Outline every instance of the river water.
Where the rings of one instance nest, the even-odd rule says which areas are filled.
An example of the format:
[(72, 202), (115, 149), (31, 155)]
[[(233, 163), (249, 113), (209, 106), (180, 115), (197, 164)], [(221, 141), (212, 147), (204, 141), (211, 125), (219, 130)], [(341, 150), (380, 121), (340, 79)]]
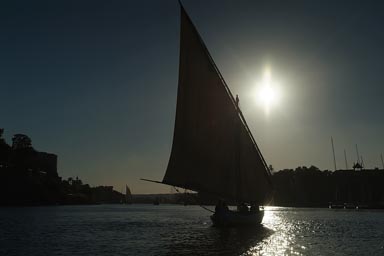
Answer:
[(209, 217), (210, 213), (197, 206), (161, 205), (96, 205), (92, 206), (25, 207), (15, 208), (0, 208), (0, 255), (151, 255), (384, 255), (384, 211), (313, 209), (266, 207), (262, 226), (254, 228), (212, 228)]

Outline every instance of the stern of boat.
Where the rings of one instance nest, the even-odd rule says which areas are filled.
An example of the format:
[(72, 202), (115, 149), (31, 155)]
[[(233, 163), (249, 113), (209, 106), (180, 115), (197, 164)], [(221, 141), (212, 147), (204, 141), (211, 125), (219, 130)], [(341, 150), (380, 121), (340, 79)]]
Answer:
[(236, 211), (216, 212), (211, 216), (210, 216), (213, 223), (213, 226), (220, 227), (241, 226), (251, 226), (260, 225), (262, 221), (264, 214), (264, 212), (265, 211), (261, 210), (257, 212), (248, 212), (244, 213)]

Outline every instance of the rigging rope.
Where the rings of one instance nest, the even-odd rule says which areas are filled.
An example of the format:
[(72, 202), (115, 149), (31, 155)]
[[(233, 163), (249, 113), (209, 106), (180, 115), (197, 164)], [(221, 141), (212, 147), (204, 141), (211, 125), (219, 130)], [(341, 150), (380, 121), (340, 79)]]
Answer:
[[(204, 206), (197, 201), (195, 197), (191, 197), (195, 202), (196, 203), (202, 208), (212, 213), (214, 213), (216, 212)], [(181, 193), (177, 187), (173, 186), (173, 187), (176, 191), (177, 192), (181, 194), (182, 192)], [(184, 193), (185, 196), (187, 193)]]

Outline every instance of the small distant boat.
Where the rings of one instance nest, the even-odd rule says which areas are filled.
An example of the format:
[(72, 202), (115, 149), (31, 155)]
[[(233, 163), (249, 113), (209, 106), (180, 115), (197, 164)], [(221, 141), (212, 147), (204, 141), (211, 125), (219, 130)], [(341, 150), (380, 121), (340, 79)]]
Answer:
[(358, 209), (356, 205), (352, 203), (344, 203), (344, 209)]
[(331, 201), (329, 204), (329, 207), (327, 208), (332, 209), (344, 209), (344, 204), (332, 203)]
[(125, 199), (125, 204), (132, 204), (133, 200), (132, 194), (130, 189), (126, 184)]
[(159, 205), (160, 203), (160, 201), (158, 197), (156, 197), (153, 202), (153, 205)]
[[(234, 97), (224, 80), (196, 29), (180, 2), (181, 9), (180, 55), (179, 66), (179, 77), (175, 125), (172, 149), (166, 173), (162, 181), (144, 180), (174, 186), (215, 196), (219, 202), (211, 219), (215, 226), (255, 225), (261, 223), (264, 213), (258, 206), (268, 203), (272, 194), (271, 174), (239, 107), (239, 99)], [(244, 205), (248, 208), (236, 211), (230, 210), (222, 205), (222, 201), (233, 202), (237, 205)], [(251, 205), (252, 211), (247, 207)]]
[[(350, 203), (334, 203), (330, 202), (329, 204), (329, 208), (332, 209), (351, 209), (358, 210), (359, 208), (358, 204)], [(362, 207), (361, 209), (363, 209)]]
[(332, 209), (344, 209), (346, 210), (351, 209), (356, 210), (375, 209), (384, 209), (384, 204), (374, 204), (352, 203), (342, 203), (344, 204), (338, 203), (334, 203), (330, 202), (329, 204), (329, 208)]

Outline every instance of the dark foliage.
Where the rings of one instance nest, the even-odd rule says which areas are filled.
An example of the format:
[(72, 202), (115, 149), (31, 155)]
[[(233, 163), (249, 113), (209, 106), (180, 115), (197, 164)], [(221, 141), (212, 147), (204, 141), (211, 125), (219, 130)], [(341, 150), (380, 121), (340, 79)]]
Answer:
[(363, 170), (359, 171), (351, 170), (339, 170), (334, 172), (326, 171), (321, 171), (312, 165), (311, 167), (299, 167), (294, 170), (290, 169), (282, 170), (274, 174), (272, 178), (275, 187), (273, 204), (283, 206), (321, 207), (326, 207), (329, 205), (349, 205), (373, 208), (380, 208), (384, 207), (384, 188), (382, 185), (384, 182), (384, 170)]
[(92, 188), (87, 184), (83, 184), (81, 180), (76, 177), (76, 179), (70, 178), (67, 180), (62, 180), (59, 176), (57, 170), (57, 156), (53, 154), (43, 152), (39, 152), (33, 149), (31, 140), (27, 135), (19, 134), (14, 135), (12, 142), (12, 147), (8, 145), (2, 137), (4, 129), (0, 129), (0, 178), (1, 182), (0, 191), (0, 205), (41, 205), (66, 204), (114, 203), (120, 202), (123, 195), (113, 190), (113, 187), (100, 187)]

